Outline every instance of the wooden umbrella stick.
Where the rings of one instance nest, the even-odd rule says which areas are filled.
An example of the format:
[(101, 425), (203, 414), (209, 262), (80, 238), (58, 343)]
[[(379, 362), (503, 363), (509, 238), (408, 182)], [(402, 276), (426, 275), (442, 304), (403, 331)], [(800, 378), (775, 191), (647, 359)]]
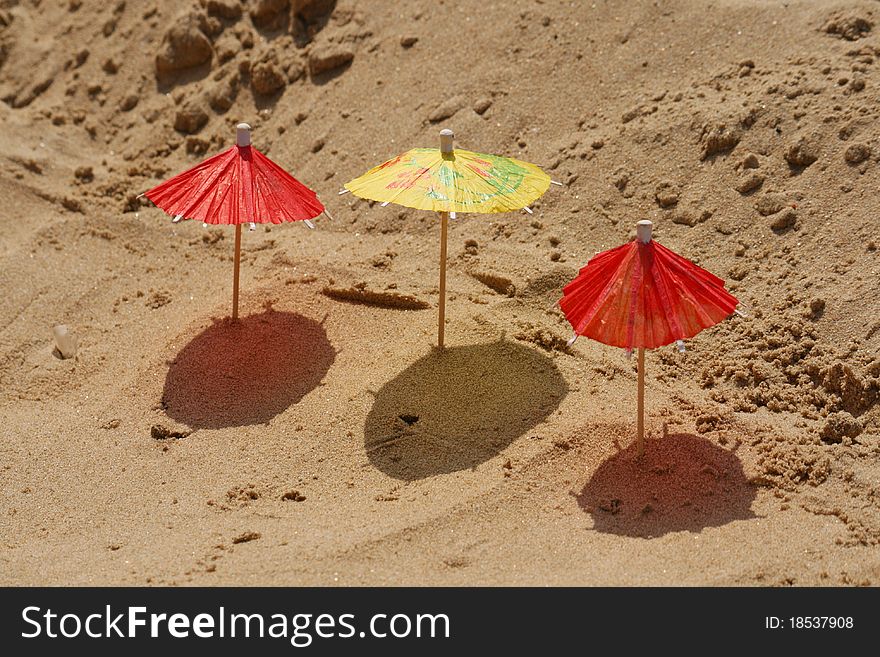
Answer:
[(449, 212), (440, 212), (441, 222), (440, 259), (439, 305), (438, 318), (438, 346), (444, 348), (445, 319), (446, 285), (447, 238)]
[(232, 318), (237, 320), (238, 316), (239, 282), (240, 260), (241, 230), (241, 224), (236, 224), (235, 231), (234, 273), (233, 290), (233, 307)]
[[(234, 275), (233, 288), (233, 309), (232, 318), (237, 320), (238, 314), (239, 281), (240, 261), (241, 229), (241, 224), (236, 224), (235, 231)], [(249, 124), (245, 123), (239, 123), (236, 127), (236, 145), (241, 148), (251, 147), (251, 128)]]
[[(643, 456), (645, 448), (644, 443), (644, 411), (645, 351), (645, 347), (638, 347), (638, 376), (637, 411), (638, 415), (637, 422), (637, 434), (638, 456)], [(645, 244), (651, 242), (653, 225), (650, 220), (642, 220), (637, 222), (636, 229), (637, 240)]]
[(638, 368), (637, 417), (637, 433), (638, 457), (644, 456), (644, 394), (645, 372), (645, 349), (641, 346), (638, 350)]
[[(438, 345), (440, 349), (444, 347), (445, 319), (446, 285), (447, 240), (449, 212), (440, 212), (441, 224), (440, 267), (440, 278), (438, 322)], [(448, 129), (442, 129), (440, 133), (440, 151), (443, 156), (450, 156), (453, 152), (454, 133)]]

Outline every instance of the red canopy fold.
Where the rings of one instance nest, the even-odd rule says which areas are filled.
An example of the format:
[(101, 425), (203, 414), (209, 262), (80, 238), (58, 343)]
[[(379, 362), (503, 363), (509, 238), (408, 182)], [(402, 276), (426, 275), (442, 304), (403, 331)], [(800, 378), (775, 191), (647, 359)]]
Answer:
[(254, 147), (236, 145), (149, 190), (144, 194), (156, 205), (169, 214), (210, 224), (279, 223), (311, 219), (322, 213), (325, 209), (313, 191), (301, 183)]
[(609, 345), (627, 348), (654, 348), (691, 337), (724, 319), (734, 312), (738, 302), (724, 287), (724, 281), (653, 240), (646, 242), (636, 239), (619, 247), (597, 254), (580, 271), (578, 276), (564, 288), (560, 306), (576, 333)]

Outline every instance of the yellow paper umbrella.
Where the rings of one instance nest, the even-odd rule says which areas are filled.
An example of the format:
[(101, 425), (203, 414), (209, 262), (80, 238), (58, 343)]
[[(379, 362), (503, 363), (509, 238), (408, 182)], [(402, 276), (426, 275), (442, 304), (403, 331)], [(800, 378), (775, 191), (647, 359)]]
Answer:
[(381, 202), (383, 206), (393, 203), (412, 208), (439, 212), (441, 220), (440, 271), (440, 292), (438, 330), (438, 346), (444, 346), (446, 263), (448, 219), (460, 212), (495, 213), (526, 208), (547, 190), (552, 181), (548, 175), (537, 166), (517, 159), (479, 153), (453, 148), (453, 131), (445, 129), (440, 132), (440, 149), (418, 148), (412, 149), (370, 170), (361, 176), (345, 184), (343, 193), (350, 192), (362, 198)]

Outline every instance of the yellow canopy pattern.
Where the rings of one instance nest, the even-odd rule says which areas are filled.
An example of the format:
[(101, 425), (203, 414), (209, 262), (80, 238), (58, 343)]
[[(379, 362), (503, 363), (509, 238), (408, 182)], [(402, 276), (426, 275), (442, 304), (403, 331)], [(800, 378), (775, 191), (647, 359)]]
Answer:
[(361, 176), (345, 184), (345, 188), (360, 197), (385, 203), (393, 203), (417, 209), (441, 212), (456, 212), (495, 213), (516, 210), (526, 207), (543, 194), (550, 186), (550, 177), (537, 166), (517, 159), (479, 153), (458, 149), (445, 154), (436, 148), (415, 148), (373, 168)]

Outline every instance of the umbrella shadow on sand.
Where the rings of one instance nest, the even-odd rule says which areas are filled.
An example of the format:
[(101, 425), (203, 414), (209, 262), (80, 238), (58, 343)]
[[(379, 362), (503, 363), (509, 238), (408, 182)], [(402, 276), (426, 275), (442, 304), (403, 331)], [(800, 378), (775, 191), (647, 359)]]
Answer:
[(592, 516), (596, 531), (634, 537), (653, 538), (677, 531), (698, 532), (704, 528), (721, 526), (736, 520), (744, 520), (756, 517), (750, 508), (757, 494), (755, 487), (747, 481), (741, 461), (734, 452), (720, 447), (704, 438), (690, 434), (671, 434), (660, 439), (646, 441), (645, 456), (639, 460), (635, 442), (603, 462), (577, 497), (579, 505)]
[(319, 385), (335, 359), (336, 353), (321, 323), (298, 314), (268, 310), (235, 320), (225, 319), (216, 322), (196, 336), (179, 352), (171, 364), (164, 385), (162, 400), (166, 415), (193, 428), (220, 428), (265, 423), (297, 402)]
[(539, 424), (555, 410), (569, 389), (552, 359), (531, 348), (513, 342), (499, 341), (492, 343), (435, 349), (409, 366), (379, 390), (365, 423), (365, 448), (369, 459), (375, 467), (392, 477), (403, 480), (413, 480), (473, 468), (498, 454), (514, 440)]

